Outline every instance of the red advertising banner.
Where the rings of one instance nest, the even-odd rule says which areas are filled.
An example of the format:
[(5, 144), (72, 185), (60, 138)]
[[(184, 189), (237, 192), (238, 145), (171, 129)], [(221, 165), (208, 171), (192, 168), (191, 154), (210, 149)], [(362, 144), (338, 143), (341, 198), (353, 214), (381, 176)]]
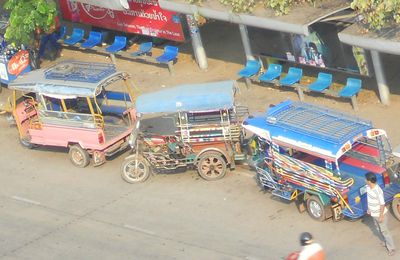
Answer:
[(8, 64), (8, 72), (13, 75), (18, 76), (24, 70), (29, 66), (30, 58), (29, 60), (29, 55), (28, 51), (24, 50), (20, 50), (18, 53), (11, 58)]
[(74, 22), (79, 22), (113, 30), (139, 34), (162, 38), (181, 42), (185, 40), (180, 18), (178, 13), (163, 10), (159, 5), (158, 0), (128, 0), (129, 6), (129, 10), (120, 11), (103, 8), (71, 0), (59, 0), (62, 14), (64, 19)]

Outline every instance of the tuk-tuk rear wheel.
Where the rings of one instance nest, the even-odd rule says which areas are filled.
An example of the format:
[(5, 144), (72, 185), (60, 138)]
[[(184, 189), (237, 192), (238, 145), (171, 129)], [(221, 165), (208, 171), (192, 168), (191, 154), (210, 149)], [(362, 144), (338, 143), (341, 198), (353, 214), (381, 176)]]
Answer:
[(225, 161), (222, 157), (220, 153), (216, 152), (206, 152), (200, 156), (200, 159), (198, 163), (197, 168), (199, 175), (204, 179), (209, 181), (216, 180), (223, 178), (225, 176), (227, 168), (227, 165)]
[(76, 167), (83, 168), (89, 165), (90, 161), (90, 157), (87, 151), (80, 146), (78, 145), (71, 145), (69, 151), (70, 160)]
[(323, 204), (317, 196), (312, 196), (307, 199), (307, 210), (311, 218), (318, 221), (323, 221), (326, 219), (326, 215), (325, 208)]
[(397, 197), (393, 199), (392, 204), (392, 208), (394, 215), (396, 218), (396, 219), (400, 221), (400, 197)]
[(135, 156), (125, 159), (121, 167), (121, 176), (123, 180), (129, 183), (133, 184), (143, 182), (147, 180), (150, 176), (150, 169), (146, 159), (139, 155), (138, 157)]

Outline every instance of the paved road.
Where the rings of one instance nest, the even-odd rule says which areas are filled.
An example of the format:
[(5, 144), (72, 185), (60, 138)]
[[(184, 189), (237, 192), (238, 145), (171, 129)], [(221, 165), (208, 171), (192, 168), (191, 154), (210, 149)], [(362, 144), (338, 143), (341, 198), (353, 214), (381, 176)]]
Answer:
[[(298, 249), (298, 234), (306, 230), (312, 232), (327, 250), (329, 259), (386, 259), (386, 251), (379, 246), (378, 238), (372, 233), (370, 220), (352, 222), (344, 221), (337, 223), (329, 221), (322, 223), (311, 220), (307, 214), (299, 214), (295, 206), (284, 202), (260, 191), (251, 173), (244, 167), (228, 174), (223, 180), (215, 182), (202, 181), (194, 171), (181, 174), (159, 175), (140, 185), (129, 185), (121, 180), (119, 170), (123, 155), (98, 168), (89, 167), (84, 169), (75, 168), (70, 164), (66, 151), (50, 149), (25, 149), (18, 144), (16, 128), (9, 128), (4, 117), (0, 117), (0, 145), (1, 149), (0, 164), (0, 259), (281, 259), (292, 251)], [(391, 216), (390, 227), (399, 246), (400, 224)]]

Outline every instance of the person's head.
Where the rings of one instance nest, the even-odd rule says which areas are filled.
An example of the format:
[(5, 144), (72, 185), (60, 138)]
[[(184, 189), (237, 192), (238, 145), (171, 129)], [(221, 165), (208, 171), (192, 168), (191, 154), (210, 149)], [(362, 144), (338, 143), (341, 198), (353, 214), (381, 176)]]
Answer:
[(373, 187), (376, 183), (377, 179), (375, 174), (371, 172), (369, 172), (365, 174), (366, 181), (368, 186)]
[(312, 233), (307, 232), (303, 232), (300, 236), (300, 242), (301, 246), (305, 246), (311, 244), (313, 242), (313, 238), (311, 234)]
[(309, 45), (310, 48), (313, 49), (317, 54), (318, 50), (317, 46), (314, 42), (310, 42)]

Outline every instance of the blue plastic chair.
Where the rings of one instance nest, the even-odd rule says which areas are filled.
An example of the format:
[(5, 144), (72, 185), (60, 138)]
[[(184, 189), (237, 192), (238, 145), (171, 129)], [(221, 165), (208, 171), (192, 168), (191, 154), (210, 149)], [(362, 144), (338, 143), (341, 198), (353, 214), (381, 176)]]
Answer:
[(245, 68), (244, 68), (238, 72), (238, 74), (240, 77), (249, 78), (257, 74), (259, 71), (261, 67), (261, 65), (259, 61), (255, 60), (248, 60), (246, 63), (246, 64)]
[(114, 41), (112, 45), (106, 48), (106, 51), (110, 53), (115, 53), (125, 48), (127, 43), (127, 38), (124, 36), (115, 36), (115, 37)]
[(139, 45), (139, 50), (135, 52), (131, 53), (131, 56), (138, 56), (150, 54), (151, 50), (152, 50), (153, 44), (152, 42), (144, 42)]
[(345, 87), (340, 91), (338, 95), (341, 97), (351, 98), (352, 97), (356, 95), (361, 89), (362, 85), (362, 81), (359, 79), (352, 78), (348, 78)]
[(280, 84), (286, 86), (291, 86), (296, 83), (300, 82), (300, 81), (302, 77), (302, 69), (293, 67), (290, 67), (287, 75), (281, 80), (280, 79)]
[(95, 46), (99, 45), (102, 41), (102, 36), (101, 32), (94, 31), (90, 31), (88, 39), (80, 45), (80, 47), (87, 48), (91, 49), (92, 48)]
[(156, 61), (160, 62), (161, 63), (167, 63), (176, 59), (179, 50), (178, 47), (174, 46), (171, 46), (167, 45), (164, 49), (164, 50), (163, 54), (157, 57), (156, 56)]
[(70, 45), (74, 45), (82, 40), (83, 40), (84, 34), (84, 30), (80, 28), (73, 28), (72, 34), (66, 39), (65, 38), (64, 43)]
[(332, 83), (332, 74), (319, 72), (321, 73), (318, 73), (318, 76), (315, 82), (314, 82), (308, 86), (309, 90), (317, 92), (321, 92), (330, 87)]
[(280, 77), (282, 70), (282, 66), (279, 64), (269, 64), (267, 71), (262, 74), (259, 78), (260, 81), (267, 82), (271, 82), (276, 79)]

